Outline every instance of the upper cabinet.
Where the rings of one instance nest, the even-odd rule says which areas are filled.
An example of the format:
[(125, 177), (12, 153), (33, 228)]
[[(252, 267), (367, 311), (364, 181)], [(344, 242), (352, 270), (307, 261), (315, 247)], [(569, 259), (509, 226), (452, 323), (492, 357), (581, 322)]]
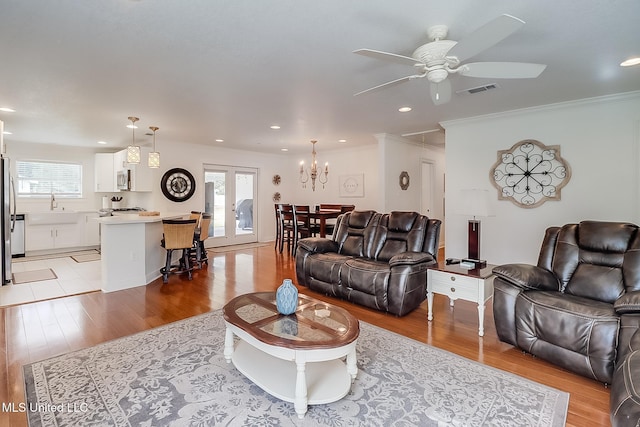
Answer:
[(95, 153), (95, 164), (94, 168), (95, 172), (95, 192), (118, 192), (116, 184), (116, 172), (114, 168), (114, 153)]
[(95, 160), (95, 192), (118, 192), (116, 175), (119, 171), (127, 169), (131, 171), (131, 191), (147, 192), (153, 189), (153, 172), (147, 165), (146, 160), (150, 151), (148, 148), (141, 148), (141, 163), (137, 164), (131, 164), (126, 162), (126, 149), (115, 153), (96, 153)]

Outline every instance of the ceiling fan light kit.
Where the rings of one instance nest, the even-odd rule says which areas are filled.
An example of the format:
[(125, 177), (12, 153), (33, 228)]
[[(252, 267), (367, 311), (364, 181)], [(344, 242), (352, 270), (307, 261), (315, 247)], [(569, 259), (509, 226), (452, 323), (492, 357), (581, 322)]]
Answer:
[(466, 77), (508, 79), (537, 78), (544, 70), (547, 65), (540, 64), (513, 62), (480, 62), (463, 64), (462, 62), (493, 46), (516, 31), (524, 25), (524, 21), (518, 18), (504, 14), (484, 25), (459, 42), (445, 39), (448, 33), (448, 27), (444, 25), (431, 26), (426, 33), (431, 41), (415, 49), (411, 57), (380, 51), (368, 49), (357, 49), (354, 53), (374, 58), (402, 63), (420, 69), (419, 73), (378, 85), (355, 94), (356, 96), (415, 79), (426, 77), (430, 84), (430, 90), (432, 101), (437, 105), (443, 104), (449, 101), (451, 97), (451, 85), (448, 78), (450, 74), (458, 73)]

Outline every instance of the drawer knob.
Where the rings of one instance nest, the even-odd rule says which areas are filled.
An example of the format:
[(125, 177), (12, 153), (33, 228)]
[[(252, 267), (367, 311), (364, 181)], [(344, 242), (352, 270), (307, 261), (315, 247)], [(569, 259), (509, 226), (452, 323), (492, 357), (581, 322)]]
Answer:
[(451, 292), (455, 292), (456, 289), (453, 287), (451, 287)]
[(456, 279), (456, 277), (454, 276), (450, 276), (450, 280), (453, 281), (457, 280)]

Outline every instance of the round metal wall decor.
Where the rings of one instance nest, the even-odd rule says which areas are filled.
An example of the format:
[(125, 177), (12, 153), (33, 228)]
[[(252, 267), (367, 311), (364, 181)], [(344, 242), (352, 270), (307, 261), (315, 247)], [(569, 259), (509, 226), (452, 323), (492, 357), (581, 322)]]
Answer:
[(274, 202), (279, 202), (281, 199), (281, 194), (278, 192), (276, 192), (274, 193), (272, 198)]
[(279, 185), (281, 183), (281, 179), (280, 175), (277, 174), (273, 176), (272, 181), (273, 185)]
[(196, 184), (193, 175), (187, 170), (180, 168), (174, 168), (167, 171), (163, 176), (161, 180), (161, 189), (164, 195), (170, 200), (177, 202), (182, 202), (188, 200), (195, 192)]
[(521, 207), (528, 208), (534, 208), (549, 200), (561, 200), (561, 190), (569, 181), (571, 174), (570, 165), (560, 156), (560, 146), (546, 146), (537, 140), (523, 140), (513, 145), (510, 149), (497, 151), (497, 160), (490, 172), (490, 180), (498, 191), (498, 199), (503, 200), (508, 200)]
[(410, 177), (407, 171), (402, 171), (399, 177), (399, 184), (401, 189), (403, 190), (407, 190), (410, 184)]

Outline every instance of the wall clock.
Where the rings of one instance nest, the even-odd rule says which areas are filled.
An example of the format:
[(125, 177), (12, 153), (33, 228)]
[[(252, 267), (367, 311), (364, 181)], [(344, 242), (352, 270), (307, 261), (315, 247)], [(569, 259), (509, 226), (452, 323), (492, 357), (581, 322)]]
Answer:
[(561, 190), (569, 181), (571, 174), (569, 164), (560, 156), (560, 146), (546, 146), (537, 140), (524, 140), (517, 143), (507, 150), (498, 150), (497, 159), (490, 172), (490, 180), (498, 191), (498, 199), (503, 200), (508, 200), (521, 207), (532, 208), (539, 206), (548, 200), (561, 200)]
[(194, 195), (196, 186), (194, 176), (188, 171), (181, 168), (174, 168), (167, 171), (163, 176), (161, 180), (161, 189), (164, 195), (170, 200), (177, 202), (182, 202), (187, 200)]

